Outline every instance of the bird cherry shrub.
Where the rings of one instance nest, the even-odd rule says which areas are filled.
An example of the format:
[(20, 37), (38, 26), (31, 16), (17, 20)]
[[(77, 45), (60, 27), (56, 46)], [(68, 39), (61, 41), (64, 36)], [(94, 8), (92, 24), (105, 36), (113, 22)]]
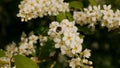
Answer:
[(98, 25), (103, 28), (108, 28), (108, 32), (109, 31), (119, 28), (120, 24), (120, 10), (117, 10), (115, 11), (111, 9), (111, 5), (89, 5), (89, 6), (85, 8), (83, 7), (81, 2), (79, 1), (74, 1), (66, 2), (62, 0), (24, 0), (22, 1), (21, 1), (18, 7), (19, 7), (19, 12), (16, 17), (20, 17), (22, 22), (29, 22), (30, 20), (38, 18), (42, 20), (43, 19), (47, 19), (43, 17), (48, 17), (49, 21), (46, 21), (47, 23), (40, 21), (40, 23), (45, 23), (45, 25), (42, 25), (36, 33), (34, 30), (27, 34), (23, 32), (21, 36), (20, 41), (18, 42), (13, 41), (13, 42), (7, 45), (5, 49), (1, 49), (0, 52), (0, 68), (41, 68), (39, 67), (48, 68), (93, 68), (92, 64), (94, 63), (90, 60), (91, 53), (91, 50), (87, 48), (84, 47), (84, 39), (85, 35), (83, 32), (87, 32), (87, 30), (82, 31), (82, 32), (82, 34), (80, 30), (81, 28), (79, 27), (86, 27), (90, 29), (93, 33), (96, 28), (96, 25)]

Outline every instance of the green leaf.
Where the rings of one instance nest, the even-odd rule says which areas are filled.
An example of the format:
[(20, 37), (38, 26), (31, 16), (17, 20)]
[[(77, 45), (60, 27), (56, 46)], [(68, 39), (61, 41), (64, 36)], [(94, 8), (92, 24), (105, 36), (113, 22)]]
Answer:
[(5, 52), (2, 50), (0, 50), (0, 57), (4, 57), (5, 56)]
[(80, 10), (82, 10), (83, 6), (83, 4), (79, 1), (73, 1), (69, 3), (69, 7), (72, 8)]
[(90, 4), (93, 5), (97, 5), (97, 4), (96, 0), (89, 0)]
[(67, 12), (66, 15), (69, 21), (73, 21), (73, 17), (71, 13), (69, 12)]
[(14, 56), (14, 57), (16, 68), (39, 68), (36, 63), (33, 62), (33, 61), (26, 57), (21, 55), (18, 55)]
[(61, 12), (61, 14), (60, 12), (58, 16), (57, 14), (57, 21), (63, 21), (61, 20), (66, 19), (66, 17), (65, 13)]

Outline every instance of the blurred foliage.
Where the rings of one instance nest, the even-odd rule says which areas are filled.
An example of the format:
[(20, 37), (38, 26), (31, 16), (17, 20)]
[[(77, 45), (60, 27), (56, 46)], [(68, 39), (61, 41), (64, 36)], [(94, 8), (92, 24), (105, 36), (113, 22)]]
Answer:
[[(91, 53), (92, 51), (91, 61), (92, 59), (94, 68), (119, 68), (120, 66), (120, 33), (120, 29), (117, 29), (112, 31), (108, 31), (107, 28), (102, 28), (98, 25), (96, 25), (96, 29), (93, 31), (86, 27), (80, 27), (79, 25), (79, 32), (81, 32), (81, 34), (85, 35), (84, 41), (84, 45), (85, 49), (86, 47), (92, 50)], [(37, 34), (41, 33), (39, 34), (47, 35), (48, 27), (48, 22), (49, 22), (56, 19), (55, 18), (51, 16), (42, 18), (38, 18), (27, 22), (21, 22), (20, 18), (17, 18), (16, 15), (17, 14), (19, 10), (18, 8), (18, 4), (19, 4), (21, 0), (0, 0), (0, 48), (4, 48), (6, 44), (10, 43), (11, 41), (15, 40), (15, 42), (19, 41), (20, 39), (21, 34), (23, 31), (27, 33), (31, 32), (29, 31), (33, 31)], [(120, 9), (120, 0), (96, 0), (97, 4), (103, 5), (104, 4), (111, 4), (113, 9), (116, 10), (116, 9)], [(94, 0), (65, 0), (66, 2), (70, 2), (75, 1), (73, 2), (78, 6), (82, 5), (82, 7), (76, 9), (80, 9), (81, 11), (81, 8), (86, 7), (92, 2), (94, 5), (95, 3), (91, 1), (96, 1)], [(49, 55), (46, 53), (49, 53), (49, 49), (54, 51), (53, 47), (46, 44), (47, 48), (45, 47), (42, 48), (44, 49), (48, 49), (44, 52), (47, 54), (43, 55), (43, 58), (48, 58), (45, 56)], [(49, 68), (46, 66), (49, 66), (55, 62), (51, 61), (44, 62), (40, 64), (42, 67), (42, 64), (44, 68)], [(70, 13), (67, 13), (66, 16), (64, 14), (63, 18), (67, 17), (70, 20), (72, 20)], [(57, 64), (56, 63), (55, 68), (62, 68), (61, 65), (62, 64)], [(43, 54), (42, 49), (39, 49), (37, 50), (42, 52), (39, 54)], [(77, 4), (76, 1), (79, 1), (80, 3), (80, 5)], [(58, 20), (62, 20), (58, 17), (62, 15), (57, 16)], [(50, 43), (49, 41), (46, 43), (50, 44), (54, 44), (55, 43)], [(74, 8), (74, 7), (75, 6), (71, 5), (70, 6)], [(0, 52), (2, 52), (1, 50)], [(44, 67), (45, 66), (47, 67)]]

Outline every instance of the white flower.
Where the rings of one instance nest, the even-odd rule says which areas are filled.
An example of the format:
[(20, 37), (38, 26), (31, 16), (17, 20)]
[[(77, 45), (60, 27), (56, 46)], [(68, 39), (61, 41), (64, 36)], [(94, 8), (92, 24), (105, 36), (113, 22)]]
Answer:
[(23, 46), (19, 46), (19, 54), (26, 54), (27, 52), (26, 48), (27, 50), (27, 45), (21, 45)]
[(7, 57), (11, 58), (14, 54), (18, 52), (18, 48), (16, 47), (16, 43), (12, 42), (12, 43), (7, 45), (5, 54), (6, 54)]
[(76, 32), (74, 39), (73, 38), (72, 42), (75, 42), (80, 45), (81, 44), (83, 43), (83, 38), (80, 38), (79, 35), (81, 34), (77, 33)]
[(73, 17), (77, 24), (80, 24), (81, 26), (85, 24), (86, 24), (85, 21), (85, 13), (83, 12), (79, 12), (75, 11)]
[(29, 36), (29, 41), (32, 43), (36, 43), (38, 39), (38, 36), (37, 36), (33, 34), (34, 35)]
[(70, 48), (66, 46), (62, 46), (61, 49), (61, 54), (64, 55), (66, 54), (67, 56), (72, 57), (73, 55)]
[(72, 58), (69, 64), (70, 67), (72, 68), (76, 68), (76, 67), (81, 65), (80, 60), (80, 58)]
[(6, 50), (9, 52), (13, 51), (17, 51), (16, 44), (17, 43), (12, 42), (12, 43), (7, 45)]
[(66, 41), (71, 41), (73, 39), (74, 35), (74, 34), (69, 31), (70, 32), (64, 32), (64, 35), (63, 40)]
[(103, 5), (104, 10), (108, 11), (111, 10), (111, 5), (106, 6), (108, 5)]
[(92, 6), (88, 6), (88, 8), (84, 8), (85, 13), (86, 12), (88, 12), (92, 13), (93, 11), (93, 7)]
[(56, 29), (59, 25), (59, 23), (54, 21), (50, 24), (49, 28), (50, 27), (51, 30), (52, 28), (55, 33), (56, 31)]
[(96, 6), (93, 6), (94, 11), (100, 11), (101, 9), (100, 5)]
[[(61, 54), (61, 55), (66, 56), (71, 58), (71, 60), (69, 64), (70, 67), (74, 68), (84, 66), (83, 62), (79, 61), (83, 58), (82, 57), (86, 56), (84, 57), (89, 57), (89, 54), (85, 51), (84, 50), (85, 54), (83, 55), (78, 55), (81, 53), (82, 49), (83, 38), (81, 38), (79, 37), (80, 33), (77, 32), (77, 27), (75, 25), (75, 21), (70, 22), (66, 19), (62, 20), (59, 24), (59, 22), (53, 22), (50, 24), (50, 28), (48, 32), (48, 35), (50, 35), (50, 38), (53, 39), (54, 43), (55, 41), (55, 48), (60, 48)], [(60, 30), (61, 32), (58, 31), (57, 33), (56, 29), (58, 26), (59, 28), (59, 25), (62, 30)], [(78, 58), (75, 58), (76, 57)]]
[(68, 12), (69, 10), (69, 4), (64, 2), (63, 0), (25, 0), (21, 1), (21, 2), (19, 6), (19, 10), (20, 9), (18, 14), (17, 15), (17, 16), (23, 18), (20, 20), (25, 21), (27, 21), (32, 19), (33, 18), (42, 17), (47, 15), (51, 15), (50, 16), (52, 15), (55, 16), (59, 14), (59, 12)]
[(33, 54), (31, 53), (35, 52), (35, 46), (34, 48), (33, 43), (29, 42), (26, 42), (26, 45), (20, 45), (19, 48), (19, 54), (26, 55)]
[(75, 23), (73, 20), (73, 22), (69, 22), (69, 20), (65, 19), (64, 18), (61, 22), (61, 24), (63, 27), (64, 28), (73, 28)]
[(0, 57), (0, 62), (2, 62), (8, 64), (10, 62), (10, 58), (6, 57)]
[(0, 67), (3, 68), (9, 68), (9, 64), (4, 64)]
[(59, 42), (55, 44), (55, 48), (61, 48), (62, 46), (66, 46), (65, 42), (61, 40), (60, 42), (59, 40)]
[(120, 10), (117, 10), (114, 15), (115, 15), (115, 18), (118, 22), (119, 27), (120, 25)]
[(73, 40), (75, 35), (73, 33), (69, 32), (65, 32), (64, 34), (63, 41), (65, 41), (66, 45), (68, 45), (68, 46), (71, 44), (72, 38)]
[(26, 42), (28, 42), (28, 38), (22, 37), (21, 38), (21, 43), (20, 41), (19, 45), (26, 45)]
[(88, 27), (92, 27), (90, 28), (95, 29), (95, 25), (98, 24), (99, 21), (102, 27), (107, 27), (109, 31), (115, 29), (115, 28), (119, 28), (120, 24), (120, 18), (119, 20), (120, 16), (120, 12), (118, 9), (115, 13), (111, 8), (111, 5), (106, 6), (108, 5), (103, 5), (103, 9), (100, 8), (100, 5), (96, 6), (88, 6), (88, 8), (84, 8), (84, 10), (82, 11), (75, 11), (73, 14), (73, 18), (76, 22), (76, 23), (81, 25), (82, 26), (88, 24)]
[(35, 52), (35, 48), (34, 43), (37, 43), (38, 38), (39, 37), (33, 34), (35, 33), (31, 32), (29, 37), (27, 38), (26, 38), (22, 36), (21, 42), (19, 44), (18, 50), (19, 48), (19, 54), (24, 55), (29, 55)]
[(94, 16), (95, 20), (93, 21), (98, 21), (96, 20), (100, 21), (102, 16), (102, 12), (98, 11), (96, 11), (95, 13), (94, 11)]
[(29, 42), (28, 41), (27, 48), (27, 49), (34, 50), (35, 49), (33, 43)]
[(115, 15), (116, 18), (120, 18), (120, 10), (116, 10)]
[(91, 55), (90, 51), (92, 50), (86, 49), (83, 51), (83, 57), (89, 58)]
[(112, 10), (111, 12), (109, 11), (107, 12), (103, 12), (104, 16), (103, 17), (104, 20), (111, 19), (113, 19), (114, 14)]
[(80, 53), (82, 50), (82, 45), (74, 43), (73, 45), (72, 43), (72, 52), (73, 54)]

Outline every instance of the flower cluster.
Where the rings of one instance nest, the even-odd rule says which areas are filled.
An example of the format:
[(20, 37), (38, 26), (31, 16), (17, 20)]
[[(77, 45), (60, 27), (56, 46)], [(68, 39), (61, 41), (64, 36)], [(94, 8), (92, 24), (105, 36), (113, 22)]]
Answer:
[(25, 21), (27, 21), (32, 19), (33, 18), (42, 17), (47, 15), (51, 15), (49, 16), (53, 15), (54, 16), (58, 14), (60, 13), (58, 12), (64, 12), (69, 11), (69, 6), (68, 8), (69, 4), (64, 2), (62, 1), (64, 0), (25, 0), (21, 1), (21, 2), (19, 6), (19, 10), (20, 9), (18, 14), (17, 15), (17, 16), (23, 18), (20, 20)]
[[(63, 55), (65, 55), (71, 58), (73, 58), (68, 62), (70, 63), (69, 66), (73, 68), (78, 67), (85, 66), (82, 60), (83, 60), (83, 57), (86, 61), (87, 60), (86, 63), (87, 64), (88, 64), (88, 60), (86, 59), (84, 58), (89, 58), (90, 56), (90, 51), (91, 50), (87, 49), (82, 52), (82, 48), (83, 38), (78, 37), (81, 35), (77, 32), (77, 27), (75, 26), (75, 22), (73, 21), (74, 22), (70, 22), (66, 19), (65, 19), (60, 22), (60, 23), (55, 21), (51, 23), (49, 27), (50, 27), (49, 31), (48, 32), (48, 36), (49, 34), (51, 39), (52, 38), (54, 40), (55, 44), (55, 48), (60, 48), (62, 56)], [(89, 62), (91, 62), (90, 60)]]
[[(18, 45), (14, 42), (13, 42), (10, 44), (8, 44), (5, 50), (5, 57), (0, 57), (0, 62), (4, 63), (1, 65), (3, 66), (0, 65), (1, 68), (9, 68), (10, 67), (11, 68), (10, 64), (12, 63), (10, 62), (14, 62), (13, 56), (18, 54), (26, 56), (33, 55), (31, 54), (35, 53), (35, 47), (36, 49), (35, 45), (35, 43), (36, 45), (38, 38), (41, 45), (42, 45), (47, 41), (47, 37), (45, 36), (40, 35), (40, 36), (35, 35), (32, 31), (28, 37), (27, 37), (25, 33), (22, 34), (21, 39), (21, 40)], [(36, 59), (38, 57), (30, 57), (33, 61), (38, 62)], [(12, 68), (16, 68), (14, 65)]]
[(35, 52), (35, 48), (34, 44), (37, 43), (38, 37), (39, 36), (37, 36), (33, 34), (32, 34), (28, 37), (27, 38), (25, 34), (23, 34), (21, 38), (21, 42), (19, 44), (19, 48), (18, 46), (19, 50), (19, 54), (24, 55), (29, 55)]
[[(10, 67), (11, 62), (15, 62), (13, 60), (13, 56), (19, 54), (26, 56), (32, 55), (35, 51), (35, 46), (34, 45), (37, 41), (38, 40), (38, 36), (37, 36), (33, 34), (32, 34), (27, 38), (25, 33), (23, 33), (21, 37), (21, 40), (17, 48), (17, 44), (13, 42), (12, 43), (7, 45), (5, 52), (5, 57), (0, 57), (0, 61), (3, 62), (4, 62), (6, 63), (2, 65), (2, 68), (7, 68), (11, 67), (11, 65)], [(14, 67), (16, 66), (12, 67), (13, 68), (16, 68)]]
[(96, 6), (89, 6), (88, 8), (84, 8), (84, 10), (82, 11), (75, 11), (73, 17), (76, 22), (77, 23), (81, 25), (82, 26), (86, 24), (90, 25), (89, 26), (94, 28), (96, 24), (98, 24), (99, 21), (101, 23), (99, 24), (103, 27), (107, 27), (109, 29), (107, 30), (112, 30), (119, 27), (120, 25), (120, 18), (119, 20), (120, 16), (120, 10), (115, 11), (115, 12), (111, 9), (111, 5), (106, 6), (108, 5), (103, 5), (103, 9), (101, 9), (100, 5)]

